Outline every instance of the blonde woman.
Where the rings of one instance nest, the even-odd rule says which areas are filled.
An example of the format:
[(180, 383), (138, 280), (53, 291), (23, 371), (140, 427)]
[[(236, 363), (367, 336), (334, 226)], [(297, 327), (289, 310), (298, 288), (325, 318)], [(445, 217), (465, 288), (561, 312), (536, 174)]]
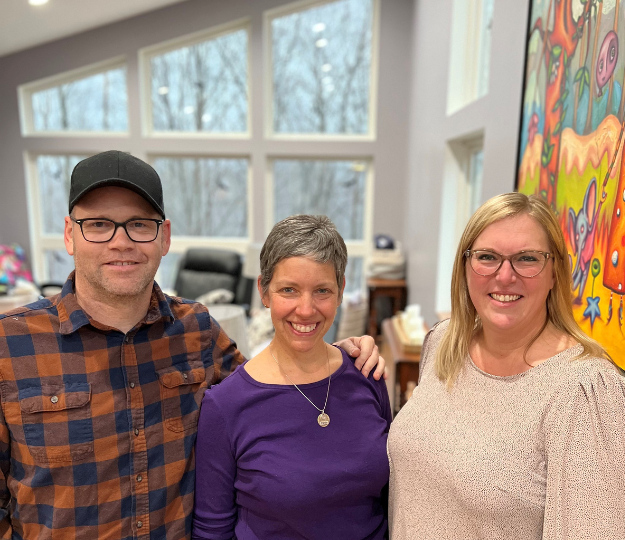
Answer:
[(571, 302), (571, 276), (564, 238), (554, 215), (541, 199), (512, 192), (488, 200), (469, 221), (459, 245), (453, 270), (451, 319), (434, 327), (424, 345), (420, 382), (412, 398), (392, 423), (387, 446), (391, 465), (390, 496), (390, 528), (392, 540), (425, 539), (450, 540), (504, 539), (545, 540), (625, 538), (625, 378), (601, 347), (582, 332), (573, 318)]

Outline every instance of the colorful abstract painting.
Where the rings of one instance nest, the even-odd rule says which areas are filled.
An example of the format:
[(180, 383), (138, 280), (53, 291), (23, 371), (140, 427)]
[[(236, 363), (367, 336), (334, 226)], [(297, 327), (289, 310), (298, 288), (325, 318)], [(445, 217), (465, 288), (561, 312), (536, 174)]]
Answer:
[(526, 67), (517, 187), (520, 192), (541, 194), (556, 212), (566, 239), (573, 276), (574, 314), (584, 331), (601, 343), (621, 367), (625, 367), (625, 328), (624, 315), (625, 275), (625, 126), (625, 92), (625, 0), (532, 0), (526, 58)]

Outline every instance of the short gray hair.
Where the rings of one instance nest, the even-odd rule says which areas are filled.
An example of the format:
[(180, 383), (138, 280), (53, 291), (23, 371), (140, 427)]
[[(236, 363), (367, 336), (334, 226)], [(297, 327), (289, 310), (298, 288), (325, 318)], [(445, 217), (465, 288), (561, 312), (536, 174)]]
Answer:
[(263, 294), (266, 293), (277, 264), (284, 259), (292, 257), (308, 257), (316, 262), (324, 264), (329, 262), (333, 265), (339, 290), (342, 286), (347, 262), (347, 249), (344, 241), (333, 223), (326, 215), (294, 215), (279, 222), (273, 227), (262, 248), (260, 256), (261, 276), (260, 284)]

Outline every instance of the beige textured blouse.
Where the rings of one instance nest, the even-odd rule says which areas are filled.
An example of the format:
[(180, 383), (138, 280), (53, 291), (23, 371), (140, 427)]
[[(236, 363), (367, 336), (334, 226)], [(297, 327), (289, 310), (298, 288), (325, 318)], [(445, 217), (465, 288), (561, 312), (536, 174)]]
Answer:
[(388, 441), (388, 451), (391, 467), (389, 504), (391, 540), (535, 540), (625, 540), (625, 376), (609, 362), (596, 358), (570, 361), (581, 349), (581, 344), (562, 352), (524, 373), (505, 377), (491, 375), (479, 370), (469, 358), (451, 393), (432, 371), (435, 352), (448, 323), (444, 321), (431, 332), (423, 356), (419, 386), (391, 425)]

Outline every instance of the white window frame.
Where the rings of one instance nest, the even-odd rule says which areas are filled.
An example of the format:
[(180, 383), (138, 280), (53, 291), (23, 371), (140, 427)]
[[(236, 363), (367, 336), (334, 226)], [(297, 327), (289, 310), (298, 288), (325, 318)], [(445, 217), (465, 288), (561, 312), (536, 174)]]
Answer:
[[(139, 49), (139, 72), (140, 104), (142, 115), (142, 136), (147, 137), (165, 139), (177, 138), (184, 139), (250, 139), (252, 135), (252, 102), (251, 35), (251, 22), (249, 18), (242, 18), (231, 22), (186, 35), (151, 46)], [(155, 131), (153, 127), (151, 86), (151, 60), (154, 56), (158, 56), (178, 49), (188, 47), (226, 35), (243, 29), (247, 34), (247, 61), (246, 65), (247, 73), (247, 130), (243, 132), (233, 132)]]
[[(41, 229), (42, 219), (41, 207), (46, 203), (41, 199), (36, 158), (42, 155), (92, 155), (116, 146), (150, 163), (157, 157), (186, 158), (242, 158), (248, 160), (247, 203), (248, 207), (247, 238), (221, 238), (173, 236), (169, 252), (182, 255), (190, 247), (208, 247), (232, 250), (245, 256), (249, 244), (262, 242), (273, 226), (273, 161), (277, 159), (298, 160), (358, 161), (367, 163), (363, 240), (346, 240), (349, 257), (363, 257), (362, 287), (365, 283), (366, 262), (372, 248), (373, 224), (373, 190), (375, 175), (374, 157), (377, 152), (376, 130), (380, 0), (374, 0), (370, 100), (370, 133), (366, 135), (312, 135), (304, 134), (272, 135), (268, 132), (273, 124), (272, 115), (258, 110), (270, 98), (267, 94), (252, 96), (252, 87), (260, 91), (272, 80), (270, 37), (268, 31), (272, 17), (318, 5), (329, 3), (334, 0), (307, 0), (263, 12), (263, 25), (252, 25), (248, 17), (137, 50), (138, 64), (130, 61), (127, 66), (128, 104), (139, 103), (140, 123), (131, 122), (138, 114), (129, 110), (128, 134), (93, 132), (23, 133), (24, 137), (42, 137), (35, 145), (24, 143), (24, 160), (29, 209), (30, 239), (34, 277), (39, 281), (49, 281), (46, 250), (66, 250), (62, 234), (44, 234)], [(152, 56), (203, 41), (244, 28), (248, 34), (248, 117), (246, 133), (170, 132), (153, 132), (150, 125), (152, 121), (151, 99), (150, 62)], [(29, 104), (28, 93), (117, 66), (126, 64), (126, 57), (118, 57), (20, 87), (20, 107)], [(252, 50), (252, 42), (263, 43), (263, 67), (259, 70), (250, 69), (252, 62), (259, 63), (259, 50)], [(205, 140), (213, 140), (215, 148), (205, 152)], [(110, 137), (121, 137), (121, 142), (109, 145)], [(264, 218), (255, 224), (255, 215), (265, 211)], [(161, 277), (160, 268), (156, 280)], [(257, 114), (254, 120), (253, 107)]]
[[(128, 137), (129, 129), (125, 131), (105, 131), (101, 130), (93, 131), (77, 130), (37, 131), (34, 127), (34, 118), (32, 106), (32, 97), (35, 93), (79, 80), (111, 70), (123, 68), (128, 75), (127, 61), (125, 56), (118, 56), (107, 60), (65, 72), (29, 83), (21, 85), (17, 88), (20, 118), (21, 133), (22, 137), (46, 137), (63, 138), (104, 137), (119, 138)], [(128, 106), (126, 111), (128, 128), (130, 127), (128, 110)], [(126, 75), (126, 89), (128, 97), (128, 79)]]
[(476, 179), (472, 177), (472, 165), (475, 154), (484, 148), (484, 133), (477, 133), (465, 138), (448, 142), (445, 153), (445, 158), (440, 219), (440, 230), (437, 269), (436, 302), (436, 313), (449, 314), (451, 310), (451, 296), (450, 292), (453, 267), (457, 248), (466, 224), (475, 211), (481, 200), (481, 183), (476, 183)]
[(272, 42), (271, 24), (273, 19), (327, 4), (336, 2), (338, 0), (303, 0), (268, 10), (264, 13), (263, 32), (265, 47), (264, 85), (265, 93), (265, 137), (272, 140), (283, 141), (301, 140), (310, 141), (374, 141), (377, 137), (377, 111), (378, 81), (380, 0), (372, 0), (372, 26), (371, 59), (369, 82), (369, 121), (368, 132), (364, 134), (326, 134), (292, 133), (284, 134), (273, 132), (273, 71)]
[[(253, 237), (253, 221), (254, 217), (253, 200), (252, 157), (248, 154), (195, 154), (187, 153), (181, 154), (154, 152), (150, 152), (147, 161), (153, 166), (155, 159), (162, 158), (182, 159), (186, 158), (197, 159), (244, 159), (248, 161), (247, 174), (247, 206), (248, 210), (247, 217), (247, 236), (243, 237), (210, 237), (188, 236), (172, 236), (171, 246), (169, 252), (184, 254), (187, 249), (192, 248), (200, 248), (204, 247), (220, 249), (227, 249), (238, 252), (239, 254), (244, 255)], [(167, 216), (167, 207), (165, 201), (165, 212)]]
[(454, 0), (452, 8), (452, 28), (451, 35), (447, 93), (447, 116), (451, 115), (488, 93), (488, 88), (480, 89), (480, 77), (482, 69), (483, 50), (484, 42), (483, 35), (486, 30), (483, 26), (485, 3), (492, 0)]
[(37, 166), (37, 157), (42, 156), (64, 156), (68, 155), (95, 154), (97, 150), (89, 152), (80, 151), (46, 152), (31, 152), (25, 151), (23, 154), (27, 193), (29, 232), (32, 257), (32, 269), (36, 282), (50, 281), (50, 276), (45, 252), (51, 250), (66, 250), (63, 234), (53, 233), (44, 233), (42, 229), (42, 220), (43, 212)]

